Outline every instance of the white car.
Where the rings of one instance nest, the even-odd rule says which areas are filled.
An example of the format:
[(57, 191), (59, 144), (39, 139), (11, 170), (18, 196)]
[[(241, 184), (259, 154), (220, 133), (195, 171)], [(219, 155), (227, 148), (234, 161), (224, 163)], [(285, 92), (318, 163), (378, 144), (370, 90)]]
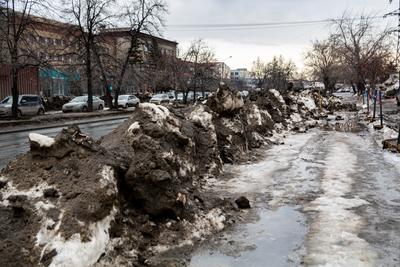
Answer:
[[(18, 99), (18, 117), (24, 116), (27, 115), (42, 115), (45, 113), (45, 109), (42, 103), (40, 96), (36, 95), (30, 95), (26, 94), (28, 95), (20, 95)], [(12, 115), (12, 110), (11, 112), (13, 99), (10, 95), (0, 102), (0, 117), (7, 117)]]
[(135, 107), (139, 105), (140, 101), (136, 96), (132, 95), (122, 95), (118, 96), (118, 107), (126, 108), (131, 107)]
[[(79, 96), (74, 98), (69, 102), (63, 105), (62, 110), (64, 113), (69, 112), (87, 112), (88, 110), (88, 96)], [(104, 101), (99, 98), (95, 96), (93, 96), (93, 110), (101, 110), (103, 109), (105, 105)]]
[(158, 95), (154, 95), (150, 100), (150, 103), (159, 104), (165, 103), (169, 103), (170, 101), (170, 97), (166, 94), (156, 94)]

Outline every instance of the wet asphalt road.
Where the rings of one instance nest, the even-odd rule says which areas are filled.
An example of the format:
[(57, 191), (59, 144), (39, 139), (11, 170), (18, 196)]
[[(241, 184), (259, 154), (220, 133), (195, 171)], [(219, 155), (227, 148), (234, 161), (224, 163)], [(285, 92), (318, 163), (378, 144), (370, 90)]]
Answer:
[[(0, 134), (0, 169), (6, 166), (6, 164), (17, 156), (29, 150), (29, 146), (28, 137), (29, 133), (33, 132), (53, 137), (59, 133), (63, 127), (58, 127), (56, 128), (52, 128), (36, 130), (28, 131), (21, 131), (16, 133), (4, 134)], [(121, 124), (125, 119), (117, 119), (115, 120), (105, 121), (82, 124), (77, 123), (83, 132), (88, 134), (94, 138), (99, 138), (105, 135)]]
[(345, 133), (330, 131), (322, 131), (317, 129), (306, 134), (291, 135), (286, 139), (284, 145), (265, 150), (264, 159), (254, 164), (234, 166), (230, 170), (229, 180), (210, 181), (210, 188), (220, 195), (247, 196), (253, 205), (253, 210), (243, 211), (235, 227), (203, 245), (195, 252), (189, 265), (193, 267), (232, 267), (247, 266), (251, 267), (280, 266), (400, 266), (400, 156), (382, 150), (380, 144), (376, 144), (376, 132), (370, 132), (366, 129), (357, 133)]

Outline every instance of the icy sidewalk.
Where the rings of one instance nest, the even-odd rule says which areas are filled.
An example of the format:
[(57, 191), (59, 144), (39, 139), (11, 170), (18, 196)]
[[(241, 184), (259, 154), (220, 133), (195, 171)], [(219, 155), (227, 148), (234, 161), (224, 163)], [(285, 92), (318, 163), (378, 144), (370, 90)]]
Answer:
[(260, 162), (232, 167), (229, 175), (230, 179), (211, 181), (213, 191), (223, 196), (232, 195), (244, 195), (249, 197), (254, 208), (250, 211), (242, 211), (239, 217), (240, 221), (233, 230), (218, 237), (202, 247), (194, 254), (190, 267), (212, 266), (266, 266), (265, 262), (278, 266), (393, 266), (399, 261), (400, 239), (400, 219), (397, 211), (400, 205), (400, 170), (396, 167), (400, 162), (376, 145), (368, 131), (356, 133), (345, 133), (330, 131), (315, 130), (305, 134), (289, 135), (284, 145), (275, 146), (265, 152), (264, 157)]

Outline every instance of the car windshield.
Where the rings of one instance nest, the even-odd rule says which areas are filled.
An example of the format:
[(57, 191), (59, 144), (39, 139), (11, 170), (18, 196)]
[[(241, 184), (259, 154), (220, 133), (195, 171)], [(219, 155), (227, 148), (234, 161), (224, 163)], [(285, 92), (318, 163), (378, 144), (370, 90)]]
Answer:
[(87, 102), (87, 97), (85, 96), (79, 96), (81, 97), (77, 97), (71, 100), (71, 103), (83, 102)]
[(12, 97), (7, 97), (0, 103), (3, 104), (11, 104), (12, 102)]
[(130, 96), (126, 95), (122, 95), (118, 96), (119, 101), (120, 100), (124, 100), (128, 98)]

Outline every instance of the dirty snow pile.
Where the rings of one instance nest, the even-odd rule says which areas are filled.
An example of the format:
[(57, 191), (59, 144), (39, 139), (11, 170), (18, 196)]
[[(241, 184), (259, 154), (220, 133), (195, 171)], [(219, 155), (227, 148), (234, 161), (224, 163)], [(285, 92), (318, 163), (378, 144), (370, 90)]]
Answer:
[(197, 242), (222, 229), (227, 220), (224, 210), (232, 208), (231, 202), (217, 197), (202, 187), (208, 178), (217, 179), (224, 163), (235, 163), (245, 159), (250, 150), (270, 143), (274, 134), (288, 130), (305, 130), (327, 112), (326, 107), (319, 108), (313, 92), (281, 94), (276, 90), (266, 90), (251, 93), (246, 99), (222, 84), (218, 91), (209, 98), (206, 103), (183, 107), (168, 107), (146, 103), (140, 105), (129, 119), (111, 133), (96, 141), (85, 135), (75, 125), (65, 129), (54, 138), (31, 133), (29, 137), (31, 150), (8, 165), (0, 174), (0, 211), (1, 225), (0, 234), (3, 238), (0, 248), (2, 252), (0, 266), (37, 266), (83, 266), (138, 265), (149, 264), (157, 255), (156, 246), (172, 247)]

